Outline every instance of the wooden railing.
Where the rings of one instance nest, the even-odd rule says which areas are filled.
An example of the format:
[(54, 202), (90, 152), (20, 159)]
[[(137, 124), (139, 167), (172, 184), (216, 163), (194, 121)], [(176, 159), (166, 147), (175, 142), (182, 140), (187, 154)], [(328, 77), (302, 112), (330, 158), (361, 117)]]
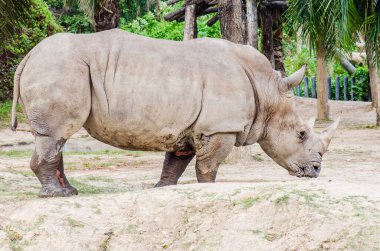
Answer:
[[(328, 87), (328, 95), (329, 99), (334, 100), (345, 100), (345, 101), (349, 100), (354, 101), (355, 99), (354, 87), (355, 85), (355, 77), (348, 78), (350, 77), (343, 77), (343, 87), (341, 87), (341, 80), (339, 76), (335, 78), (334, 87), (335, 88), (334, 93), (334, 97), (332, 97), (332, 84), (331, 77), (327, 77)], [(296, 87), (293, 91), (296, 96), (301, 96), (306, 97), (317, 98), (317, 90), (316, 92), (317, 87), (316, 78), (311, 76), (311, 81), (309, 81), (309, 77), (305, 77), (303, 83)]]

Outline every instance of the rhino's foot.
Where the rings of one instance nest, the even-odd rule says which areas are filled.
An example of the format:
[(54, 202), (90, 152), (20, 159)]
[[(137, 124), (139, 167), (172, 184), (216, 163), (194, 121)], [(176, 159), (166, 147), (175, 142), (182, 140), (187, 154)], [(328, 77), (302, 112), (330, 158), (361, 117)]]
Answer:
[(43, 198), (50, 197), (66, 197), (74, 195), (77, 195), (78, 193), (77, 189), (71, 186), (65, 187), (59, 187), (52, 185), (43, 185), (39, 193), (39, 197)]
[(176, 185), (176, 182), (170, 183), (165, 182), (161, 180), (153, 187), (158, 188), (156, 187), (161, 187), (173, 185)]

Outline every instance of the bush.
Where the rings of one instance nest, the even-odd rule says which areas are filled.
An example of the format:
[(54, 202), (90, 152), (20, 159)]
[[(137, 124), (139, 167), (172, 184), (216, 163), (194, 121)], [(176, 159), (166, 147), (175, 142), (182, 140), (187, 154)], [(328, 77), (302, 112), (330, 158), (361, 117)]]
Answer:
[(74, 33), (87, 33), (94, 32), (94, 28), (89, 19), (84, 15), (82, 11), (80, 11), (78, 7), (75, 3), (73, 7), (68, 8), (63, 6), (63, 0), (45, 0), (46, 3), (56, 19), (57, 24), (58, 24), (62, 27), (64, 31)]
[[(121, 23), (120, 28), (127, 31), (137, 34), (150, 37), (164, 39), (180, 41), (183, 40), (184, 22), (175, 22), (177, 21), (170, 22), (158, 19), (152, 12), (149, 12), (144, 15), (128, 23), (125, 18), (121, 17)], [(209, 37), (220, 38), (221, 36), (219, 22), (211, 27), (207, 27), (206, 23), (213, 15), (206, 15), (208, 16), (203, 16), (198, 19), (198, 37)], [(162, 12), (164, 16), (174, 10), (178, 7), (178, 5), (172, 6), (167, 6), (164, 4), (162, 4)]]
[(357, 69), (354, 74), (355, 80), (355, 84), (353, 89), (354, 93), (354, 97), (356, 101), (357, 100), (368, 101), (370, 96), (369, 77), (369, 72), (367, 67), (359, 66), (361, 67), (357, 67)]

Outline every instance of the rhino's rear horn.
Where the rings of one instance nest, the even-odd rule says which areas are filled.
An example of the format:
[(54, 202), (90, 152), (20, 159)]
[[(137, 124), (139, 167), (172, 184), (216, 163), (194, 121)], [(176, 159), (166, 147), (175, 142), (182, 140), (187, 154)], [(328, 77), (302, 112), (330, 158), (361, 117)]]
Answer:
[(305, 64), (298, 70), (289, 76), (284, 78), (283, 77), (284, 88), (286, 91), (292, 89), (292, 88), (297, 86), (300, 84), (304, 77), (306, 69), (306, 64)]
[(338, 119), (332, 124), (327, 128), (321, 132), (320, 137), (323, 143), (325, 149), (326, 151), (331, 141), (332, 137), (333, 137), (338, 126), (340, 121), (340, 117), (338, 117)]

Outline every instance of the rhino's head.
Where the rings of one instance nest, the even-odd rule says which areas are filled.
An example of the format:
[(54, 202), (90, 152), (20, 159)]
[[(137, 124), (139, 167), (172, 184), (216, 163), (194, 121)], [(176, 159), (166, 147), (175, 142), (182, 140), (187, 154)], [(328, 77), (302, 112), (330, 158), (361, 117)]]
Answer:
[(302, 81), (305, 71), (305, 67), (303, 67), (292, 75), (286, 78), (278, 79), (278, 85), (279, 93), (277, 102), (274, 103), (268, 115), (264, 136), (259, 142), (260, 145), (267, 154), (280, 165), (288, 170), (289, 174), (299, 177), (318, 177), (321, 169), (321, 163), (323, 154), (327, 151), (328, 146), (336, 130), (339, 123), (339, 118), (330, 126), (319, 134), (313, 132), (314, 119), (305, 122), (296, 114), (293, 96), (291, 89), (296, 86)]

